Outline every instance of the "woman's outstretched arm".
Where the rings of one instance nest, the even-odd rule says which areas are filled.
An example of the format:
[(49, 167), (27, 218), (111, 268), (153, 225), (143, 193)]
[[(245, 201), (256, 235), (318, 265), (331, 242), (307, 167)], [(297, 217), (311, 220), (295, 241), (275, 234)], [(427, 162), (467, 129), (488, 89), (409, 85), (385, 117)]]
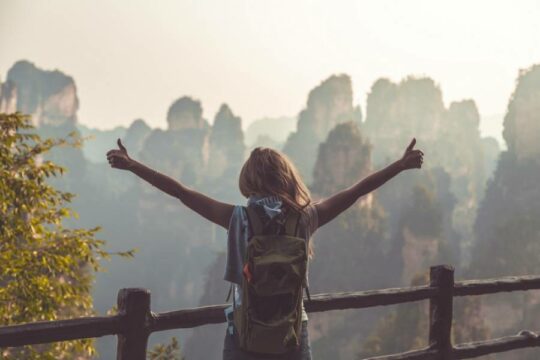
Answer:
[(148, 167), (145, 165), (130, 158), (120, 139), (117, 140), (119, 149), (114, 149), (107, 152), (107, 158), (111, 167), (130, 171), (162, 191), (182, 201), (185, 205), (205, 218), (227, 229), (234, 206), (230, 204), (225, 203), (215, 200), (196, 191), (188, 188), (177, 181)]
[(423, 151), (413, 149), (417, 139), (413, 139), (407, 148), (402, 158), (396, 161), (385, 168), (366, 177), (352, 186), (333, 195), (315, 204), (318, 213), (319, 223), (319, 227), (329, 222), (353, 204), (360, 197), (376, 189), (405, 169), (421, 168), (423, 160)]

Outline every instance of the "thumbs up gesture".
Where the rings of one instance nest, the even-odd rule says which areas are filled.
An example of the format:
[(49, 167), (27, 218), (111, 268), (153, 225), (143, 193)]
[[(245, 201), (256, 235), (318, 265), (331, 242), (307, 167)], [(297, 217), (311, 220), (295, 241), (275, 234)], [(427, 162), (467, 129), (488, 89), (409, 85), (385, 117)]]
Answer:
[(114, 149), (107, 152), (107, 157), (108, 161), (112, 168), (123, 169), (125, 170), (130, 168), (133, 163), (133, 161), (129, 156), (126, 149), (122, 143), (120, 139), (118, 139), (117, 142), (119, 149)]
[(417, 168), (421, 168), (423, 161), (423, 157), (424, 153), (420, 150), (414, 148), (417, 139), (413, 138), (411, 142), (405, 151), (403, 156), (400, 161), (401, 161), (404, 170), (409, 169)]

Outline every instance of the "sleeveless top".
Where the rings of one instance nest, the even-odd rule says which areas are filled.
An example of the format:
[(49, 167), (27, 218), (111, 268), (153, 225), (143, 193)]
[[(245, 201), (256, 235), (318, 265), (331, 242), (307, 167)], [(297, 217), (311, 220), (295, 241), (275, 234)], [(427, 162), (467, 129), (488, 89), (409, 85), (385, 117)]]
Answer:
[[(246, 207), (237, 205), (233, 210), (228, 229), (227, 260), (224, 279), (234, 284), (233, 289), (234, 303), (238, 306), (241, 302), (241, 296), (242, 272), (244, 265), (244, 261), (248, 240), (252, 234), (249, 228)], [(318, 227), (318, 218), (316, 208), (312, 203), (304, 209), (299, 221), (299, 236), (304, 238), (308, 246), (311, 237)], [(262, 197), (252, 196), (247, 200), (247, 205), (262, 206), (265, 213), (270, 219), (281, 212), (282, 200), (276, 196), (270, 196)], [(307, 314), (303, 307), (302, 314), (302, 321), (307, 320)]]

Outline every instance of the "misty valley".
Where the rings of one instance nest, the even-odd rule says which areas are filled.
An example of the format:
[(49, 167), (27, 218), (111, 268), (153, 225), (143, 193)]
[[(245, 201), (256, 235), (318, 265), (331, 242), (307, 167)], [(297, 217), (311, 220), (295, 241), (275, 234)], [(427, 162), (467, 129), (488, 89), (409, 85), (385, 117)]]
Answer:
[[(150, 289), (154, 312), (224, 303), (230, 285), (224, 279), (227, 232), (197, 215), (173, 198), (167, 196), (128, 173), (110, 170), (105, 154), (120, 137), (133, 158), (225, 203), (246, 204), (238, 189), (238, 174), (251, 149), (260, 146), (281, 150), (296, 164), (315, 202), (347, 187), (401, 157), (404, 148), (414, 136), (425, 155), (423, 170), (401, 174), (373, 193), (363, 197), (337, 219), (317, 231), (314, 236), (314, 257), (308, 269), (311, 294), (426, 285), (431, 265), (448, 264), (455, 266), (457, 280), (540, 274), (540, 64), (519, 72), (513, 94), (509, 94), (503, 133), (505, 149), (492, 137), (482, 137), (479, 128), (481, 119), (474, 99), (451, 99), (446, 107), (441, 88), (432, 78), (408, 76), (397, 83), (381, 77), (372, 84), (364, 107), (354, 103), (353, 83), (347, 74), (331, 75), (312, 88), (296, 116), (255, 120), (244, 132), (241, 115), (224, 103), (216, 114), (205, 114), (203, 103), (188, 94), (180, 94), (167, 110), (166, 129), (151, 128), (144, 119), (134, 119), (129, 127), (98, 130), (79, 123), (76, 80), (61, 71), (43, 69), (24, 59), (11, 66), (0, 89), (0, 112), (29, 114), (38, 134), (45, 138), (62, 138), (73, 131), (85, 138), (82, 148), (55, 148), (46, 158), (67, 168), (67, 173), (52, 180), (55, 187), (75, 194), (71, 206), (80, 216), (67, 220), (67, 227), (101, 227), (97, 237), (106, 241), (106, 249), (111, 252), (138, 249), (132, 259), (113, 258), (102, 263), (107, 272), (98, 272), (92, 288), (94, 312), (104, 316), (115, 303), (119, 288), (138, 287)], [(428, 302), (416, 302), (395, 306), (310, 314), (309, 327), (314, 359), (358, 359), (427, 346)], [(459, 343), (498, 337), (540, 327), (540, 292), (532, 291), (523, 293), (461, 298), (454, 302), (453, 342)], [(226, 327), (222, 324), (152, 335), (150, 346), (177, 336), (185, 359), (219, 359)], [(96, 341), (100, 359), (115, 358), (116, 338), (109, 336)], [(538, 349), (499, 354), (496, 359), (537, 360)]]

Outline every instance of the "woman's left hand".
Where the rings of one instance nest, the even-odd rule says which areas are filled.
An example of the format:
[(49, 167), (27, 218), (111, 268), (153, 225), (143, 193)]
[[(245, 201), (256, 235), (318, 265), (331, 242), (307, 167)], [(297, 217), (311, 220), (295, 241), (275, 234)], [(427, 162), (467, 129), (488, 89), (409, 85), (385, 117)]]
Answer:
[(134, 162), (129, 156), (126, 149), (123, 145), (120, 139), (118, 139), (117, 142), (119, 149), (114, 149), (107, 152), (107, 157), (108, 161), (112, 168), (127, 170), (132, 166)]
[(407, 148), (402, 158), (400, 159), (403, 169), (404, 170), (416, 168), (421, 168), (423, 161), (423, 157), (424, 153), (420, 150), (416, 149), (413, 149), (416, 143), (416, 139), (414, 137), (411, 142)]

